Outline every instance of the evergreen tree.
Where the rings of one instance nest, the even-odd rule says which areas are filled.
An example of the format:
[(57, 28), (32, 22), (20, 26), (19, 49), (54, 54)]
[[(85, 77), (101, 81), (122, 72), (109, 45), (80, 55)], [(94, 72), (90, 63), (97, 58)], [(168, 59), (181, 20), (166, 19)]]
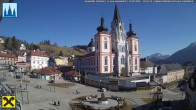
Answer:
[(12, 48), (16, 50), (17, 50), (16, 39), (14, 35), (12, 38)]
[(63, 52), (61, 50), (59, 53), (59, 56), (63, 56)]

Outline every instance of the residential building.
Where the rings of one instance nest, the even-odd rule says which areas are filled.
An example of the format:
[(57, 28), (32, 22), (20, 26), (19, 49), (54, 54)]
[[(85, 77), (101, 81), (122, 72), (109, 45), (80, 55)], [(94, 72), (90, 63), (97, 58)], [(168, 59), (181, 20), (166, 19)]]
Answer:
[(27, 53), (25, 51), (23, 54), (19, 54), (18, 57), (18, 61), (16, 62), (26, 62), (26, 59), (27, 55), (26, 57)]
[(101, 23), (99, 27), (97, 28), (97, 32), (94, 36), (94, 37), (90, 42), (87, 49), (89, 53), (85, 55), (77, 58), (76, 65), (76, 70), (80, 71), (84, 71), (88, 73), (99, 74), (104, 74), (120, 76), (131, 76), (140, 75), (140, 54), (139, 39), (133, 31), (132, 28), (132, 24), (129, 25), (129, 30), (126, 35), (126, 32), (124, 28), (124, 24), (120, 16), (119, 11), (116, 5), (115, 4), (114, 16), (111, 25), (111, 31), (109, 34), (108, 30), (109, 29), (105, 27), (104, 22), (104, 18), (101, 18)]
[(184, 68), (181, 68), (183, 67), (179, 64), (164, 64), (162, 65), (161, 65), (158, 73), (157, 76), (159, 76), (158, 79), (159, 81), (162, 80), (161, 82), (164, 83), (168, 83), (174, 81), (180, 80), (183, 79), (185, 73)]
[(55, 59), (56, 65), (59, 66), (67, 66), (68, 64), (68, 57), (60, 56), (56, 58)]
[(29, 72), (30, 72), (31, 67), (30, 64), (31, 63), (22, 62), (18, 62), (14, 65), (15, 69), (15, 72), (20, 72), (18, 73), (26, 72), (24, 73)]
[(47, 54), (43, 51), (35, 50), (31, 51), (27, 54), (27, 62), (30, 62), (31, 66), (31, 70), (36, 69), (40, 69), (48, 66), (48, 62), (49, 58)]
[(192, 110), (196, 110), (196, 68), (194, 72), (195, 73), (193, 73), (188, 81), (188, 87), (186, 91), (186, 95), (185, 99), (186, 103), (187, 101), (188, 107), (187, 109)]
[(0, 65), (13, 65), (17, 62), (17, 58), (15, 54), (9, 53), (0, 53)]
[(152, 74), (156, 74), (157, 72), (157, 67), (154, 65), (156, 64), (154, 64), (146, 58), (142, 59), (140, 61), (140, 69), (141, 73)]
[(37, 78), (44, 80), (57, 80), (61, 78), (62, 72), (57, 69), (53, 67), (45, 67), (41, 69), (36, 69), (32, 70), (32, 74), (37, 76)]

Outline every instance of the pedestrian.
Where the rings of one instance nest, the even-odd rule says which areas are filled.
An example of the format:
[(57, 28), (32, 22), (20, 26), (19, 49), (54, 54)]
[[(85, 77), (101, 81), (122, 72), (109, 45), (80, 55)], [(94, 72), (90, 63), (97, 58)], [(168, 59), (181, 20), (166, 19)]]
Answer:
[(60, 101), (58, 101), (58, 106), (60, 106)]
[(41, 86), (40, 84), (40, 88), (41, 90)]
[(56, 101), (54, 101), (54, 106), (56, 106)]
[(78, 91), (76, 89), (76, 94), (78, 94)]

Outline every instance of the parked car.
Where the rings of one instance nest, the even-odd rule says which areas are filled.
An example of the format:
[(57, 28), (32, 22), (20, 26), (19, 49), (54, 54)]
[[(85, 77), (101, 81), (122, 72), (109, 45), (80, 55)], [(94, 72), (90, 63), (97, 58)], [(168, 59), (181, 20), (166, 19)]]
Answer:
[(187, 89), (187, 85), (182, 85), (181, 87), (180, 85), (180, 90), (183, 91)]
[(106, 90), (106, 88), (101, 88), (101, 92), (105, 92)]
[(97, 91), (99, 92), (103, 92), (107, 91), (106, 88), (101, 88)]

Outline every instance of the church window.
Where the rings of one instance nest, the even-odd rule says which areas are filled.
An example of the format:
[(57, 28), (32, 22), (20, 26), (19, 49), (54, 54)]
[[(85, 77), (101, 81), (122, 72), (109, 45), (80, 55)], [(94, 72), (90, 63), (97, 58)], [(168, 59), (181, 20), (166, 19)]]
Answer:
[(135, 58), (135, 65), (137, 65), (137, 58)]
[(135, 66), (135, 70), (137, 70), (137, 66)]
[(107, 49), (107, 41), (105, 41), (104, 44), (104, 49)]
[(121, 64), (124, 64), (124, 56), (122, 56), (121, 59)]
[(124, 52), (124, 46), (122, 46), (122, 52)]
[(105, 66), (104, 69), (105, 72), (108, 72), (108, 66)]
[(104, 60), (104, 65), (108, 65), (108, 57), (106, 56)]
[(136, 52), (137, 50), (137, 45), (134, 45), (135, 49)]

